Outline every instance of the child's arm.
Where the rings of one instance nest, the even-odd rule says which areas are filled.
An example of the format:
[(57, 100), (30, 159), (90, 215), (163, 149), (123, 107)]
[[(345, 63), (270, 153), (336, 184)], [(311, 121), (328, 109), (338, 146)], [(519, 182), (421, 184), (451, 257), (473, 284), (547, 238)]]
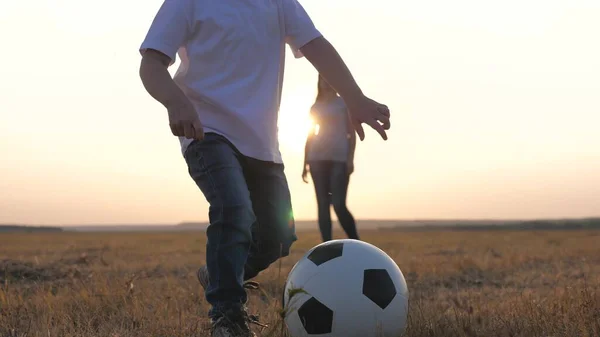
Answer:
[(142, 82), (147, 92), (155, 99), (167, 108), (175, 102), (183, 100), (185, 96), (181, 89), (174, 82), (168, 70), (168, 66), (171, 61), (169, 57), (162, 53), (153, 49), (148, 49), (143, 54), (140, 66), (139, 73)]
[(323, 37), (317, 37), (299, 49), (305, 57), (311, 62), (316, 69), (339, 94), (344, 100), (348, 108), (352, 123), (362, 141), (364, 138), (364, 131), (360, 123), (365, 123), (369, 125), (379, 133), (383, 139), (387, 140), (386, 130), (390, 129), (390, 113), (388, 107), (365, 96), (355, 81), (351, 73), (343, 60), (334, 47)]
[(299, 49), (302, 53), (313, 65), (316, 69), (346, 102), (346, 98), (363, 96), (362, 92), (345, 63), (337, 51), (325, 37), (321, 36), (311, 41)]
[(140, 77), (145, 88), (150, 95), (168, 109), (169, 123), (172, 133), (176, 136), (185, 137), (189, 139), (203, 139), (203, 129), (193, 105), (173, 80), (167, 68), (174, 63), (177, 50), (186, 43), (193, 30), (193, 20), (191, 16), (194, 9), (194, 0), (164, 0), (140, 48), (142, 56), (139, 72)]
[(383, 139), (388, 139), (385, 130), (390, 129), (390, 113), (388, 107), (370, 99), (364, 95), (356, 83), (344, 62), (333, 46), (326, 40), (316, 28), (308, 15), (298, 0), (283, 0), (286, 42), (292, 47), (297, 57), (304, 56), (310, 61), (317, 70), (345, 101), (352, 124), (362, 141), (364, 137), (364, 131), (361, 124), (365, 123), (369, 125), (379, 133)]
[(147, 92), (155, 99), (168, 109), (169, 123), (173, 135), (178, 136), (185, 137), (189, 139), (203, 139), (204, 134), (202, 125), (193, 105), (173, 80), (168, 70), (171, 59), (162, 53), (152, 49), (147, 49), (143, 54), (139, 72), (143, 84)]

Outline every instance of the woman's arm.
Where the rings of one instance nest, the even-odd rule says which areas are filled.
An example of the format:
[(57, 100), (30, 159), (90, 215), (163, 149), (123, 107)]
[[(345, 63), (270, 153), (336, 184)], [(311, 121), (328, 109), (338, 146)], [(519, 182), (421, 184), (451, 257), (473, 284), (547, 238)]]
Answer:
[(356, 145), (356, 135), (351, 121), (349, 117), (347, 120), (347, 130), (349, 138), (348, 140), (349, 142), (349, 147), (347, 163), (348, 167), (348, 173), (349, 175), (353, 173), (354, 169), (354, 157)]
[(314, 134), (315, 130), (315, 124), (313, 110), (311, 107), (310, 117), (311, 115), (311, 124), (307, 136), (305, 144), (304, 157), (303, 165), (302, 178), (305, 183), (308, 183), (307, 179), (308, 171), (308, 164), (307, 157), (308, 159), (308, 154)]

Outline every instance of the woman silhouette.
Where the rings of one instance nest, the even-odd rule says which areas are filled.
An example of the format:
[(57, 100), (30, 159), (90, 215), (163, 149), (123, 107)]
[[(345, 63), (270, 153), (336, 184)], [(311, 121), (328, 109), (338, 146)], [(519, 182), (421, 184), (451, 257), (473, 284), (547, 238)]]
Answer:
[(314, 184), (318, 206), (318, 219), (320, 232), (324, 242), (332, 239), (332, 224), (330, 212), (330, 208), (332, 204), (343, 230), (350, 239), (359, 239), (354, 218), (346, 206), (346, 200), (350, 175), (354, 169), (353, 163), (356, 141), (355, 131), (351, 124), (344, 101), (328, 83), (319, 74), (318, 83), (318, 91), (315, 103), (312, 107), (310, 113), (314, 122), (307, 137), (305, 148), (304, 165), (301, 179), (308, 184), (307, 177), (309, 171)]

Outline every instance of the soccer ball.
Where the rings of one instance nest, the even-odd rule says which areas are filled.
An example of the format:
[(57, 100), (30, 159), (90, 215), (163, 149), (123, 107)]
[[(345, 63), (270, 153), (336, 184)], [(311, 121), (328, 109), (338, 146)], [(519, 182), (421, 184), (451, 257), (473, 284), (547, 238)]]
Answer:
[(393, 260), (382, 250), (368, 243), (356, 240), (345, 239), (325, 242), (309, 250), (293, 268), (287, 278), (283, 298), (285, 322), (292, 337), (400, 337), (405, 330), (408, 312), (408, 289), (402, 272)]

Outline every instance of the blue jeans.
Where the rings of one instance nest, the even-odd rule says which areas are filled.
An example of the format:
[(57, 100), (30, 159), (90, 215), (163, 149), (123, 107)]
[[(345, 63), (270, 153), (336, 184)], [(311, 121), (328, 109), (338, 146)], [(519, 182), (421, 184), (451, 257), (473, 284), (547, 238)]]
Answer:
[(242, 155), (225, 137), (212, 133), (207, 133), (202, 141), (195, 141), (189, 145), (184, 156), (188, 166), (189, 174), (203, 193), (209, 204), (209, 225), (207, 229), (207, 239), (206, 256), (209, 275), (209, 285), (205, 294), (207, 300), (211, 305), (209, 316), (216, 318), (220, 313), (239, 308), (247, 302), (247, 295), (242, 283), (256, 276), (281, 257), (288, 256), (293, 242), (297, 240), (289, 190), (283, 164), (262, 161)]
[(346, 162), (340, 162), (321, 160), (309, 161), (310, 172), (315, 189), (318, 207), (319, 228), (324, 242), (332, 239), (332, 224), (330, 210), (332, 204), (341, 226), (349, 239), (359, 239), (356, 226), (355, 220), (347, 207), (346, 202), (349, 180), (348, 168)]

